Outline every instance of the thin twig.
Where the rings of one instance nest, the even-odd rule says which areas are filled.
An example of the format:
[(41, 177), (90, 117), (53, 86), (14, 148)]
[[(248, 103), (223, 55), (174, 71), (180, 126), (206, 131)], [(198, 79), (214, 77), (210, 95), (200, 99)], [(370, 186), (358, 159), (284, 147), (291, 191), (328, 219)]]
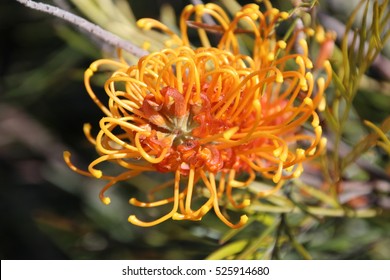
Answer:
[(279, 242), (282, 235), (283, 230), (284, 226), (284, 219), (280, 219), (280, 222), (277, 228), (275, 238), (275, 242), (274, 242), (272, 251), (271, 258), (272, 259), (280, 260), (281, 259), (280, 255), (280, 251)]
[(105, 42), (109, 44), (124, 50), (137, 57), (147, 56), (148, 52), (138, 47), (110, 32), (104, 29), (99, 26), (88, 21), (83, 18), (61, 9), (57, 7), (39, 2), (36, 2), (28, 0), (15, 0), (29, 8), (43, 12), (55, 16), (64, 20), (94, 35)]

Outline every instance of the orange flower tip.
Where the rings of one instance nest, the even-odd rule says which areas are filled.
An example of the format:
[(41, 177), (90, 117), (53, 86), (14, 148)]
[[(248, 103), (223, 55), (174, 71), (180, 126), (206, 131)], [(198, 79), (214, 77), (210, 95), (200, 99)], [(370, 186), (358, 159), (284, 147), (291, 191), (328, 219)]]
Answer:
[(103, 174), (101, 170), (92, 169), (91, 171), (90, 169), (90, 173), (96, 178), (101, 178)]
[(245, 207), (247, 207), (251, 205), (251, 200), (249, 199), (244, 199), (241, 204), (240, 206)]
[(108, 197), (102, 197), (101, 200), (103, 204), (108, 205), (111, 203), (111, 199)]
[(71, 154), (69, 151), (64, 151), (63, 153), (63, 157), (65, 161), (69, 161)]
[(317, 84), (319, 89), (322, 90), (324, 89), (325, 83), (325, 79), (322, 77), (321, 77), (317, 79)]
[(320, 122), (319, 119), (318, 115), (317, 113), (313, 113), (313, 119), (311, 123), (314, 128), (317, 128), (318, 127)]
[(237, 224), (233, 224), (227, 221), (223, 221), (225, 222), (225, 224), (234, 229), (237, 229), (241, 227), (247, 223), (248, 219), (247, 215), (242, 215), (240, 218), (239, 222)]
[(271, 14), (275, 16), (279, 14), (281, 17), (281, 14), (279, 10), (275, 8), (272, 8), (271, 10)]
[(283, 151), (279, 158), (282, 162), (286, 162), (288, 154), (287, 149), (283, 150)]
[(251, 3), (244, 6), (248, 9), (244, 9), (250, 11), (248, 12), (254, 11), (254, 12), (259, 10), (259, 6), (257, 4)]
[(283, 148), (283, 146), (280, 147), (276, 149), (272, 152), (274, 156), (274, 157), (278, 157), (282, 154)]
[(325, 60), (323, 63), (323, 67), (327, 73), (328, 74), (328, 79), (330, 79), (329, 75), (330, 77), (332, 74), (332, 67), (330, 62), (328, 61), (330, 60)]
[(90, 131), (92, 126), (91, 125), (90, 123), (85, 123), (83, 126), (83, 130), (86, 131), (90, 132), (88, 131)]
[(246, 224), (249, 219), (247, 215), (242, 215), (240, 218), (240, 220), (238, 224), (236, 225), (239, 227), (240, 227), (245, 224)]
[(285, 20), (289, 18), (289, 13), (287, 12), (282, 12), (279, 14), (282, 19)]
[(252, 104), (256, 111), (259, 112), (261, 111), (261, 104), (259, 99), (254, 99), (256, 100), (253, 100)]
[(230, 138), (240, 129), (238, 128), (240, 127), (236, 126), (234, 127), (233, 127), (224, 132), (223, 135), (224, 139), (229, 140), (230, 140)]
[(312, 107), (313, 107), (313, 102), (311, 98), (307, 97), (305, 98), (304, 99), (304, 103), (309, 106)]
[(253, 12), (249, 14), (250, 18), (254, 21), (256, 21), (258, 19), (258, 15), (254, 12)]
[(287, 167), (286, 166), (285, 171), (289, 172), (292, 172), (294, 168), (295, 165), (292, 165)]
[(308, 89), (308, 87), (307, 82), (305, 78), (301, 78), (300, 81), (300, 86), (302, 91), (307, 91)]
[(329, 60), (325, 60), (323, 63), (324, 68), (328, 70), (331, 70), (332, 69), (331, 64)]
[(302, 55), (301, 57), (300, 55), (296, 57), (295, 61), (300, 67), (304, 68), (305, 64), (304, 63), (304, 58), (303, 60)]
[(306, 31), (306, 34), (309, 36), (313, 36), (315, 33), (314, 29), (310, 28), (309, 27)]
[(271, 62), (272, 61), (276, 58), (275, 57), (274, 53), (269, 53), (267, 56), (267, 60)]
[(174, 43), (170, 40), (166, 40), (164, 43), (164, 46), (167, 48), (171, 48), (173, 44)]
[[(305, 65), (307, 69), (312, 69), (314, 66), (311, 60), (310, 59), (306, 59), (306, 65)], [(308, 73), (312, 74), (309, 72), (308, 72)]]
[[(313, 74), (311, 72), (307, 72), (305, 76), (306, 80), (308, 80), (311, 84), (313, 80)], [(311, 62), (310, 63), (312, 62), (309, 60), (307, 60)]]
[(277, 172), (273, 177), (272, 179), (275, 184), (279, 183), (279, 182), (281, 179), (281, 172)]
[(277, 72), (275, 81), (278, 83), (281, 83), (279, 84), (283, 83), (284, 79), (282, 74), (279, 72)]
[(135, 225), (139, 225), (141, 223), (140, 220), (139, 221), (135, 215), (130, 215), (128, 218), (128, 222), (129, 222)]
[(312, 156), (316, 153), (317, 149), (318, 148), (314, 148), (312, 149), (307, 152), (308, 156)]
[(150, 30), (153, 26), (153, 25), (150, 20), (151, 19), (145, 18), (141, 18), (143, 19), (138, 20), (136, 23), (139, 28), (146, 30)]
[(151, 46), (151, 43), (147, 41), (145, 41), (142, 45), (142, 49), (147, 50), (149, 50)]
[(324, 42), (325, 38), (325, 32), (322, 26), (318, 26), (317, 29), (315, 36), (315, 39), (320, 43)]
[(297, 148), (299, 149), (296, 149), (296, 153), (297, 161), (298, 161), (302, 160), (305, 156), (305, 150), (301, 148)]
[(320, 146), (320, 149), (324, 149), (322, 148), (326, 147), (327, 143), (327, 138), (323, 137), (324, 138), (321, 138), (319, 146)]
[(281, 40), (280, 39), (277, 43), (278, 47), (281, 49), (285, 49), (287, 47), (287, 43), (285, 41)]
[(301, 39), (300, 39), (298, 43), (299, 43), (299, 44), (303, 50), (305, 56), (309, 55), (308, 54), (308, 46), (307, 41), (303, 38)]
[(293, 177), (296, 178), (300, 177), (303, 172), (303, 168), (301, 164), (299, 164), (293, 174)]

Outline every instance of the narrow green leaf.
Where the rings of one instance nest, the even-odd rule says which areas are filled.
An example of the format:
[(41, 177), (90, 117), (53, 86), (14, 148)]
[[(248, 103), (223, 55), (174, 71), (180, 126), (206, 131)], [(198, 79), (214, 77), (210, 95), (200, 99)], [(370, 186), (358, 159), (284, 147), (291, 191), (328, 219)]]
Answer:
[(248, 240), (238, 240), (224, 246), (219, 249), (215, 251), (207, 257), (206, 256), (206, 260), (220, 260), (225, 259), (236, 254), (240, 252), (246, 247), (249, 242)]
[[(261, 235), (252, 242), (250, 244), (247, 248), (238, 255), (236, 259), (238, 260), (242, 260), (249, 259), (262, 245), (263, 247), (263, 242), (266, 238), (271, 237), (271, 234), (276, 228), (279, 223), (279, 220), (276, 220), (276, 221), (263, 231)], [(270, 242), (268, 243), (272, 243), (274, 242)]]
[(348, 100), (349, 94), (348, 96), (348, 91), (346, 87), (340, 79), (339, 75), (333, 71), (332, 72), (332, 78), (335, 85), (338, 91), (339, 91), (341, 95), (344, 99)]

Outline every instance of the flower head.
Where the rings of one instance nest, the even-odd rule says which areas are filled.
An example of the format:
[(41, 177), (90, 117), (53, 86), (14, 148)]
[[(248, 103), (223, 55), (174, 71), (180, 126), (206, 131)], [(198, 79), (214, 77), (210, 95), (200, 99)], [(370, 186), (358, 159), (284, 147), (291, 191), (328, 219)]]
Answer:
[[(131, 197), (130, 204), (141, 207), (154, 207), (172, 203), (172, 210), (161, 218), (148, 222), (142, 221), (132, 214), (129, 218), (130, 223), (142, 226), (152, 226), (170, 218), (178, 220), (199, 220), (212, 209), (223, 222), (233, 228), (243, 225), (248, 218), (244, 214), (237, 223), (233, 223), (220, 211), (220, 203), (225, 197), (234, 208), (242, 208), (251, 204), (247, 196), (239, 202), (234, 199), (233, 190), (246, 188), (255, 178), (257, 174), (273, 180), (276, 185), (273, 190), (258, 195), (265, 196), (279, 189), (285, 180), (298, 177), (303, 172), (302, 163), (319, 155), (325, 145), (317, 111), (324, 106), (323, 93), (329, 82), (323, 78), (315, 80), (310, 70), (313, 66), (308, 54), (307, 42), (299, 34), (311, 33), (304, 30), (297, 31), (287, 40), (277, 40), (275, 29), (277, 23), (288, 18), (288, 14), (268, 6), (263, 14), (255, 4), (245, 5), (231, 20), (221, 8), (214, 4), (186, 6), (182, 14), (180, 23), (181, 37), (153, 18), (138, 21), (141, 28), (159, 28), (171, 37), (166, 43), (167, 48), (142, 57), (136, 65), (128, 65), (124, 60), (118, 61), (102, 59), (93, 63), (85, 73), (85, 82), (88, 93), (105, 115), (100, 121), (100, 130), (95, 138), (90, 133), (90, 126), (86, 125), (85, 130), (87, 137), (101, 156), (90, 164), (87, 171), (82, 171), (70, 164), (70, 153), (65, 153), (65, 160), (71, 168), (80, 173), (110, 181), (101, 191), (101, 200), (107, 204), (111, 201), (104, 193), (116, 183), (133, 177), (145, 171), (153, 171), (174, 174), (174, 179), (157, 187), (154, 191), (173, 187), (172, 197), (146, 203)], [(90, 84), (90, 79), (101, 66), (109, 66), (115, 69), (104, 87), (109, 99), (106, 106), (97, 98)], [(125, 170), (121, 175), (108, 176), (96, 166), (107, 161), (115, 163)], [(188, 32), (188, 25), (196, 27), (202, 47), (191, 48)], [(243, 48), (241, 34), (253, 41), (253, 52), (249, 54), (240, 53)], [(203, 189), (206, 197), (200, 206), (193, 201), (198, 189)], [(206, 16), (211, 16), (216, 24), (210, 25), (203, 22)], [(213, 46), (211, 37), (213, 32), (217, 32), (218, 42)], [(324, 66), (330, 76), (330, 64), (325, 61)], [(246, 179), (238, 180), (242, 174)], [(293, 52), (298, 47), (301, 52)]]

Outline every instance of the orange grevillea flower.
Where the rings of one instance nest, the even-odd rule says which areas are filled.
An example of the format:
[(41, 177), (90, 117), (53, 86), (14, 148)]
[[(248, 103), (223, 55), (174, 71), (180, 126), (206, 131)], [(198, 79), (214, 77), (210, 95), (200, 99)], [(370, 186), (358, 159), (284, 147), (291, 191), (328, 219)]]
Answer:
[[(308, 54), (305, 30), (296, 31), (286, 40), (276, 40), (275, 27), (279, 22), (288, 18), (288, 14), (273, 8), (268, 4), (264, 13), (254, 4), (244, 6), (231, 20), (218, 5), (208, 4), (196, 6), (187, 6), (181, 16), (181, 36), (177, 35), (160, 22), (152, 19), (139, 20), (139, 27), (160, 29), (170, 36), (165, 49), (142, 57), (136, 65), (128, 65), (123, 59), (119, 61), (102, 59), (93, 63), (85, 73), (85, 83), (88, 93), (105, 115), (100, 121), (100, 130), (96, 137), (91, 136), (89, 124), (85, 126), (86, 136), (96, 148), (100, 156), (90, 164), (87, 171), (81, 171), (70, 163), (70, 153), (65, 152), (65, 160), (72, 169), (82, 174), (108, 180), (99, 197), (107, 205), (111, 200), (104, 194), (111, 186), (146, 171), (173, 173), (174, 179), (155, 188), (153, 192), (172, 190), (172, 197), (143, 203), (135, 198), (130, 199), (130, 204), (141, 207), (154, 207), (171, 204), (173, 209), (165, 215), (153, 221), (142, 221), (134, 215), (129, 216), (129, 222), (141, 226), (152, 226), (171, 218), (177, 220), (199, 220), (212, 209), (223, 222), (233, 228), (239, 227), (247, 221), (247, 215), (242, 215), (238, 222), (234, 223), (220, 209), (222, 202), (225, 207), (243, 208), (251, 204), (248, 196), (236, 201), (233, 190), (246, 188), (255, 178), (257, 174), (273, 180), (276, 188), (258, 195), (264, 196), (278, 190), (286, 179), (298, 177), (303, 172), (302, 163), (317, 156), (325, 146), (317, 110), (324, 107), (323, 93), (329, 82), (330, 68), (328, 61), (323, 64), (329, 79), (319, 78), (315, 80), (310, 70), (313, 66)], [(106, 105), (98, 99), (90, 85), (90, 79), (101, 66), (109, 66), (114, 69), (104, 86), (108, 101)], [(114, 176), (107, 175), (97, 166), (104, 162), (113, 162), (125, 170), (121, 174)], [(187, 31), (189, 25), (196, 26), (202, 46), (198, 48), (191, 47)], [(253, 41), (253, 54), (241, 54), (241, 35)], [(209, 25), (202, 21), (206, 16), (211, 17), (216, 25)], [(215, 47), (211, 42), (212, 32), (218, 38)], [(199, 193), (203, 193), (204, 199), (198, 199)]]

